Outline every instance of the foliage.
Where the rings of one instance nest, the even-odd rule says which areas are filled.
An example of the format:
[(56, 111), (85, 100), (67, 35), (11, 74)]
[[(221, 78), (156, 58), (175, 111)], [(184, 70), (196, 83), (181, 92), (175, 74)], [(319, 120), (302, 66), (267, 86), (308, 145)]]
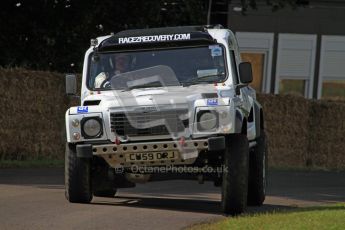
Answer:
[(336, 205), (315, 207), (301, 208), (290, 208), (290, 210), (274, 211), (271, 213), (258, 213), (250, 215), (245, 215), (233, 218), (227, 218), (221, 221), (211, 223), (196, 225), (189, 229), (206, 229), (210, 230), (215, 229), (270, 229), (326, 229), (343, 229), (345, 222), (345, 203), (341, 203)]
[[(81, 72), (83, 54), (89, 45), (90, 38), (117, 32), (124, 29), (168, 26), (195, 25), (206, 24), (208, 5), (210, 0), (148, 0), (142, 1), (136, 0), (12, 0), (2, 0), (0, 15), (0, 67), (20, 67), (43, 70), (52, 70), (62, 72)], [(287, 4), (292, 5), (299, 0), (264, 0), (275, 10), (283, 7)], [(256, 9), (258, 0), (241, 0), (244, 15), (248, 7)], [(213, 6), (221, 4), (231, 3), (231, 0), (212, 0)]]
[(116, 32), (124, 29), (182, 25), (205, 24), (206, 7), (203, 1), (193, 0), (148, 0), (144, 1), (134, 0), (40, 0), (31, 1), (27, 0), (3, 0), (1, 4), (0, 21), (0, 49), (2, 53), (0, 57), (0, 66), (7, 67), (13, 67), (18, 66), (32, 69), (51, 70), (63, 72), (81, 72), (82, 55), (88, 47), (91, 38)]

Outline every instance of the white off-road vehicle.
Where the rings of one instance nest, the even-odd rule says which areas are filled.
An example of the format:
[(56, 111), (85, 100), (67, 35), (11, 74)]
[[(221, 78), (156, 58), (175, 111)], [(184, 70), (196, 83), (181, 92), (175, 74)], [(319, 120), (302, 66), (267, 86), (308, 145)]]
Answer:
[[(231, 31), (220, 26), (189, 26), (181, 27), (129, 30), (91, 40), (91, 45), (85, 55), (81, 89), (81, 105), (69, 108), (66, 113), (66, 127), (67, 137), (65, 167), (66, 198), (71, 202), (89, 203), (93, 196), (114, 197), (118, 188), (133, 187), (138, 183), (167, 179), (195, 179), (201, 183), (205, 180), (210, 180), (222, 188), (221, 208), (225, 213), (234, 214), (242, 213), (248, 205), (261, 205), (265, 198), (266, 176), (266, 149), (262, 107), (256, 100), (255, 91), (247, 85), (252, 81), (252, 71), (250, 63), (241, 62), (240, 54), (235, 36)], [(76, 75), (66, 75), (66, 90), (69, 95), (76, 95)]]

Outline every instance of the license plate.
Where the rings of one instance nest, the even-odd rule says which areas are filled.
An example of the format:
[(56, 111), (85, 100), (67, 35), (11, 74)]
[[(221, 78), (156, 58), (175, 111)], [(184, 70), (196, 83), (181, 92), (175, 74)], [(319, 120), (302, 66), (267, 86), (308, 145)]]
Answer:
[(169, 151), (165, 152), (157, 152), (139, 153), (130, 153), (125, 155), (125, 159), (127, 162), (142, 161), (155, 161), (168, 160), (172, 160), (177, 159), (178, 154), (174, 151)]

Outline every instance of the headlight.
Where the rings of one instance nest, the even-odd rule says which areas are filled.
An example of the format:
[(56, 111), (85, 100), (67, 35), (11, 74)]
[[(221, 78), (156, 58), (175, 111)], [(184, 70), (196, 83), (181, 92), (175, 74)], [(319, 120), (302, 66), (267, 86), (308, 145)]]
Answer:
[(102, 134), (102, 122), (100, 118), (98, 117), (94, 117), (90, 118), (84, 118), (82, 121), (82, 134), (86, 139), (91, 138), (96, 138), (101, 136)]
[(198, 130), (201, 131), (213, 131), (217, 128), (218, 122), (218, 116), (216, 112), (214, 111), (200, 111), (198, 114)]

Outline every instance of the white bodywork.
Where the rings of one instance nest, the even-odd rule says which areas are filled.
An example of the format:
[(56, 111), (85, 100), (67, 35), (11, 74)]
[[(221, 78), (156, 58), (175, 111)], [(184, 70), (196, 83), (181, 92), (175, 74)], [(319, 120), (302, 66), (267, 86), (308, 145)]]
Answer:
[[(231, 74), (237, 71), (231, 63), (231, 50), (234, 51), (236, 59), (236, 66), (241, 62), (238, 50), (237, 42), (234, 35), (230, 30), (224, 29), (209, 29), (208, 32), (217, 42), (225, 47), (227, 70), (227, 80), (223, 83), (217, 85), (209, 84), (204, 84), (192, 85), (187, 87), (179, 86), (175, 86), (155, 88), (134, 89), (130, 91), (123, 92), (119, 91), (115, 92), (111, 91), (92, 91), (87, 88), (87, 75), (89, 55), (93, 52), (93, 47), (90, 47), (85, 54), (81, 92), (81, 106), (86, 101), (100, 101), (99, 105), (87, 106), (87, 112), (80, 112), (80, 107), (72, 107), (66, 111), (66, 122), (67, 142), (71, 143), (86, 142), (106, 142), (115, 143), (115, 139), (118, 138), (122, 144), (133, 141), (140, 141), (144, 143), (149, 141), (153, 144), (156, 140), (169, 139), (178, 139), (171, 136), (149, 136), (126, 138), (120, 136), (116, 137), (115, 133), (111, 129), (110, 113), (116, 111), (128, 111), (143, 106), (153, 106), (158, 105), (172, 109), (176, 106), (188, 104), (191, 112), (189, 120), (189, 126), (183, 135), (186, 140), (193, 140), (197, 138), (206, 138), (210, 136), (216, 136), (220, 134), (226, 134), (238, 132), (236, 128), (236, 111), (241, 114), (243, 119), (248, 116), (253, 107), (255, 99), (255, 91), (249, 87), (245, 87), (241, 89), (241, 95), (237, 96), (235, 92), (234, 81), (235, 77)], [(195, 116), (196, 112), (203, 109), (212, 110), (217, 110), (222, 115), (219, 121), (219, 126), (216, 130), (207, 133), (198, 131), (195, 122)], [(99, 117), (103, 122), (103, 134), (98, 138), (90, 140), (84, 138), (81, 134), (81, 125), (73, 127), (72, 122), (76, 120), (80, 121), (85, 117), (91, 117)], [(247, 136), (249, 141), (253, 141), (257, 136), (256, 132), (255, 119), (247, 123)], [(198, 96), (204, 93), (210, 93), (217, 94), (216, 105), (209, 105), (208, 98), (202, 98)], [(110, 36), (98, 37), (98, 44)], [(77, 132), (80, 134), (78, 139), (74, 138)], [(125, 100), (130, 96), (132, 100)], [(136, 100), (133, 104), (133, 98)], [(198, 156), (194, 155), (194, 159)], [(112, 166), (116, 166), (115, 162)]]

